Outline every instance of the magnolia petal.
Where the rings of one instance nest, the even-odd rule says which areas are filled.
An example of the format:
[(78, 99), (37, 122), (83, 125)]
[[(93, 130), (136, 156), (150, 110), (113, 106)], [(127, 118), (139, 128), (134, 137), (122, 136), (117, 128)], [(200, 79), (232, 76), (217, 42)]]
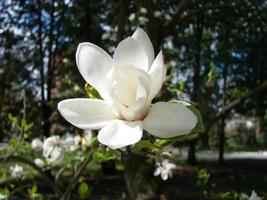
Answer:
[(149, 113), (143, 122), (144, 130), (148, 131), (148, 132), (157, 137), (164, 138), (169, 138), (190, 133), (191, 130), (195, 127), (197, 122), (197, 118), (193, 113), (193, 112), (184, 106), (179, 104), (160, 102), (157, 103), (152, 105), (151, 109), (150, 109)]
[(149, 93), (149, 89), (150, 79), (149, 79), (145, 76), (139, 76), (138, 79), (137, 83), (136, 96), (136, 101), (140, 100), (141, 98), (142, 100), (147, 98)]
[(161, 168), (159, 167), (157, 167), (154, 172), (154, 174), (153, 172), (154, 176), (159, 176), (161, 173)]
[(146, 71), (148, 71), (148, 57), (144, 49), (139, 43), (139, 42), (131, 37), (129, 37), (120, 42), (115, 51), (114, 55), (114, 59), (115, 65), (128, 66), (130, 65), (143, 70)]
[(149, 71), (149, 73), (151, 80), (151, 84), (150, 95), (149, 99), (151, 100), (157, 95), (161, 88), (166, 76), (166, 67), (164, 64), (164, 60), (163, 56), (162, 51), (160, 51), (153, 63)]
[(104, 50), (97, 46), (91, 43), (87, 42), (83, 43), (80, 43), (77, 50), (76, 55), (76, 60), (78, 68), (80, 72), (84, 79), (98, 91), (102, 98), (106, 100), (110, 100), (109, 93), (109, 82), (108, 80), (109, 76), (107, 75), (111, 72), (113, 62), (111, 56), (108, 55)]
[[(142, 70), (139, 69), (132, 66), (115, 66), (113, 73), (113, 82), (111, 86), (111, 96), (113, 100), (113, 106), (121, 116), (117, 118), (120, 118), (129, 121), (143, 119), (145, 114), (148, 107), (147, 102), (150, 86), (150, 78), (148, 74)], [(125, 74), (130, 74), (130, 76), (125, 76)]]
[(161, 173), (161, 179), (165, 181), (168, 179), (168, 171), (164, 170), (162, 170)]
[(63, 117), (69, 122), (75, 126), (82, 129), (92, 129), (92, 130), (101, 128), (105, 125), (112, 120), (116, 119), (116, 117), (109, 105), (104, 101), (95, 99), (77, 98), (75, 99), (69, 99), (61, 101), (58, 105), (58, 109)]
[(149, 80), (144, 77), (139, 76), (138, 79), (136, 95), (136, 100), (128, 109), (132, 111), (134, 114), (134, 119), (136, 119), (140, 120), (144, 118), (146, 114), (150, 104), (150, 102), (148, 102), (149, 88), (150, 80)]
[(152, 64), (154, 59), (154, 51), (152, 43), (147, 34), (142, 28), (139, 28), (133, 33), (132, 38), (136, 39), (142, 46), (143, 47), (146, 54), (147, 54), (148, 60), (148, 65), (150, 68)]
[(129, 122), (120, 120), (117, 120), (110, 123), (99, 131), (98, 138), (99, 142), (110, 147), (110, 148), (115, 149), (121, 148), (129, 145), (137, 143), (142, 137), (143, 128), (142, 126), (142, 122), (140, 121)]
[[(115, 100), (122, 104), (126, 105), (128, 107), (135, 103), (137, 99), (141, 96), (139, 95), (144, 95), (142, 92), (142, 87), (144, 87), (139, 85), (143, 83), (147, 85), (145, 86), (148, 90), (150, 82), (150, 78), (147, 73), (142, 70), (139, 69), (132, 66), (124, 65), (126, 66), (118, 66), (114, 67), (113, 73), (112, 76), (111, 93), (111, 97)], [(129, 75), (131, 76), (126, 76)]]
[(55, 147), (51, 153), (50, 156), (51, 160), (55, 160), (53, 161), (60, 159), (60, 158), (62, 155), (62, 148), (56, 147)]

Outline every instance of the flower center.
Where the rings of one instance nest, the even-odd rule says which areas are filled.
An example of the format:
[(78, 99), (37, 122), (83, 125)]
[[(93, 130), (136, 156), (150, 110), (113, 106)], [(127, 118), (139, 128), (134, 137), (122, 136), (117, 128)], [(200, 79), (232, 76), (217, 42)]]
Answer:
[(150, 82), (150, 78), (146, 72), (132, 66), (115, 66), (112, 74), (111, 93), (112, 98), (115, 103), (114, 103), (113, 107), (115, 107), (115, 111), (120, 119), (128, 121), (134, 121), (143, 120), (146, 116), (148, 112), (150, 104), (148, 101)]
[(119, 118), (123, 120), (130, 121), (142, 121), (147, 115), (149, 110), (149, 106), (145, 104), (143, 104), (143, 105), (138, 108), (139, 107), (129, 106), (122, 105), (120, 106), (119, 115), (120, 115)]

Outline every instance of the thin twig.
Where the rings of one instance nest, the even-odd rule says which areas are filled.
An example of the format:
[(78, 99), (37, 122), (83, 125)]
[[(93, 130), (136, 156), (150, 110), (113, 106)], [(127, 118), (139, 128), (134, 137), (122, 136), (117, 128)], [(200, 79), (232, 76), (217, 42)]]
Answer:
[(91, 151), (86, 159), (79, 165), (77, 170), (73, 177), (72, 178), (69, 185), (68, 186), (65, 192), (61, 198), (61, 200), (68, 200), (70, 197), (71, 192), (72, 192), (75, 187), (77, 183), (79, 178), (88, 164), (91, 159), (92, 155), (92, 151)]

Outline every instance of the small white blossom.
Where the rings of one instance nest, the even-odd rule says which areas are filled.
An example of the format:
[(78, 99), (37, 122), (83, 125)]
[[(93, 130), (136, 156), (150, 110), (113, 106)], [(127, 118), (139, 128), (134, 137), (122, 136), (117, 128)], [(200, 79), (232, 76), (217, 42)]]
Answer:
[(249, 198), (247, 199), (250, 200), (263, 200), (263, 198), (259, 197), (257, 193), (253, 190)]
[(43, 146), (43, 155), (47, 160), (47, 161), (51, 163), (52, 162), (56, 161), (62, 158), (63, 154), (63, 149), (64, 145), (59, 136), (51, 136), (44, 141)]
[(156, 164), (156, 168), (154, 172), (154, 176), (158, 176), (160, 175), (162, 180), (166, 181), (169, 178), (167, 177), (171, 177), (173, 176), (172, 171), (172, 170), (176, 168), (176, 165), (172, 163), (171, 163), (167, 160), (165, 160), (161, 163), (157, 162)]
[(63, 140), (64, 144), (64, 148), (68, 151), (74, 151), (78, 149), (79, 147), (79, 141), (78, 144), (75, 140), (75, 137), (70, 134), (67, 134), (65, 137), (64, 142)]
[(158, 18), (159, 17), (161, 16), (161, 12), (159, 11), (154, 11), (154, 17)]
[(110, 37), (110, 33), (106, 32), (107, 33), (102, 34), (101, 39), (104, 40), (108, 39)]
[(67, 64), (68, 62), (69, 64), (69, 59), (67, 58), (63, 58), (63, 63)]
[(165, 20), (168, 21), (170, 21), (172, 19), (171, 15), (167, 14), (165, 16)]
[(16, 166), (12, 166), (10, 167), (11, 175), (13, 178), (17, 178), (21, 176), (23, 173), (23, 167), (19, 165), (14, 165)]
[(133, 21), (135, 18), (135, 13), (131, 13), (128, 19), (130, 20), (128, 21)]
[(88, 131), (84, 132), (84, 134), (82, 138), (81, 139), (81, 143), (82, 147), (87, 147), (91, 144), (92, 140), (92, 131), (90, 130), (86, 130)]
[(80, 87), (76, 84), (75, 84), (73, 89), (75, 90), (73, 91), (79, 91), (80, 89)]
[(0, 200), (7, 200), (8, 199), (8, 195), (0, 193)]
[(36, 138), (32, 140), (31, 144), (31, 148), (34, 150), (41, 150), (42, 148), (43, 143), (42, 142), (39, 138)]
[(75, 145), (79, 145), (79, 144), (81, 141), (81, 136), (80, 135), (76, 135), (74, 138)]
[(45, 164), (43, 160), (39, 158), (36, 158), (34, 161), (35, 165), (36, 165), (41, 168), (44, 167)]
[(139, 19), (138, 20), (141, 25), (145, 25), (149, 20), (145, 17), (141, 16), (137, 18)]
[(141, 14), (142, 13), (143, 14), (147, 14), (147, 9), (143, 7), (140, 9)]
[(254, 127), (254, 125), (252, 121), (248, 120), (247, 120), (245, 124), (245, 127), (248, 129), (253, 129)]

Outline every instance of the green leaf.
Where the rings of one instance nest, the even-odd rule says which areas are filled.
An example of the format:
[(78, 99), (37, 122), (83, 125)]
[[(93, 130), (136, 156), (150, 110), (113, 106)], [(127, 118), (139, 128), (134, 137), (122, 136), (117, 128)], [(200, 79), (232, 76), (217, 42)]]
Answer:
[(216, 68), (213, 64), (211, 64), (210, 71), (208, 73), (208, 80), (211, 81), (215, 79), (219, 74)]
[(115, 156), (111, 151), (106, 151), (108, 152), (94, 152), (93, 157), (93, 159), (100, 161), (104, 161), (111, 160), (116, 158), (116, 154)]
[(205, 129), (202, 118), (200, 111), (195, 107), (189, 103), (184, 101), (178, 100), (172, 100), (169, 102), (173, 103), (180, 104), (185, 106), (193, 112), (196, 116), (198, 121), (196, 126), (195, 127), (191, 132), (192, 133), (201, 133), (205, 131)]
[(12, 138), (9, 142), (13, 148), (14, 147), (17, 146), (18, 142), (17, 142), (16, 138)]
[(92, 140), (92, 141), (91, 145), (93, 149), (94, 149), (98, 148), (100, 144), (97, 138), (98, 137), (94, 137)]
[(113, 149), (110, 149), (109, 147), (108, 151), (112, 154), (113, 154), (114, 157), (120, 160), (121, 160), (121, 152), (117, 150)]
[(94, 99), (102, 99), (97, 90), (93, 87), (87, 83), (85, 85), (85, 90), (89, 98)]
[(27, 131), (31, 129), (33, 127), (34, 123), (30, 123), (30, 125), (29, 123), (25, 129), (25, 131)]
[(23, 139), (28, 139), (29, 138), (29, 134), (25, 133), (23, 135)]
[(155, 148), (153, 144), (151, 142), (147, 140), (142, 140), (140, 141), (133, 146), (132, 149), (133, 152), (141, 152), (142, 150), (146, 150), (153, 151)]
[(88, 184), (86, 182), (82, 182), (79, 186), (78, 190), (80, 198), (81, 199), (86, 199), (90, 196), (91, 190), (89, 188)]
[(31, 190), (32, 194), (35, 194), (37, 191), (37, 186), (35, 185), (33, 185)]
[(179, 87), (179, 91), (180, 91), (184, 90), (185, 86), (185, 82), (181, 80), (179, 82), (178, 89)]
[(27, 121), (24, 119), (22, 119), (21, 124), (22, 128), (25, 129), (27, 128)]
[(0, 182), (3, 182), (7, 180), (8, 178), (8, 176), (6, 172), (1, 172), (2, 174), (0, 178)]
[(154, 143), (155, 146), (159, 148), (162, 148), (168, 145), (172, 142), (172, 140), (162, 139), (157, 139)]
[(8, 119), (13, 122), (14, 118), (12, 114), (10, 113), (8, 113)]
[(205, 169), (201, 169), (198, 171), (197, 178), (197, 184), (198, 186), (203, 185), (203, 186), (207, 184), (210, 177), (210, 176), (209, 172)]
[(4, 188), (0, 188), (0, 194), (9, 196), (10, 194), (10, 192), (8, 188), (6, 187)]

